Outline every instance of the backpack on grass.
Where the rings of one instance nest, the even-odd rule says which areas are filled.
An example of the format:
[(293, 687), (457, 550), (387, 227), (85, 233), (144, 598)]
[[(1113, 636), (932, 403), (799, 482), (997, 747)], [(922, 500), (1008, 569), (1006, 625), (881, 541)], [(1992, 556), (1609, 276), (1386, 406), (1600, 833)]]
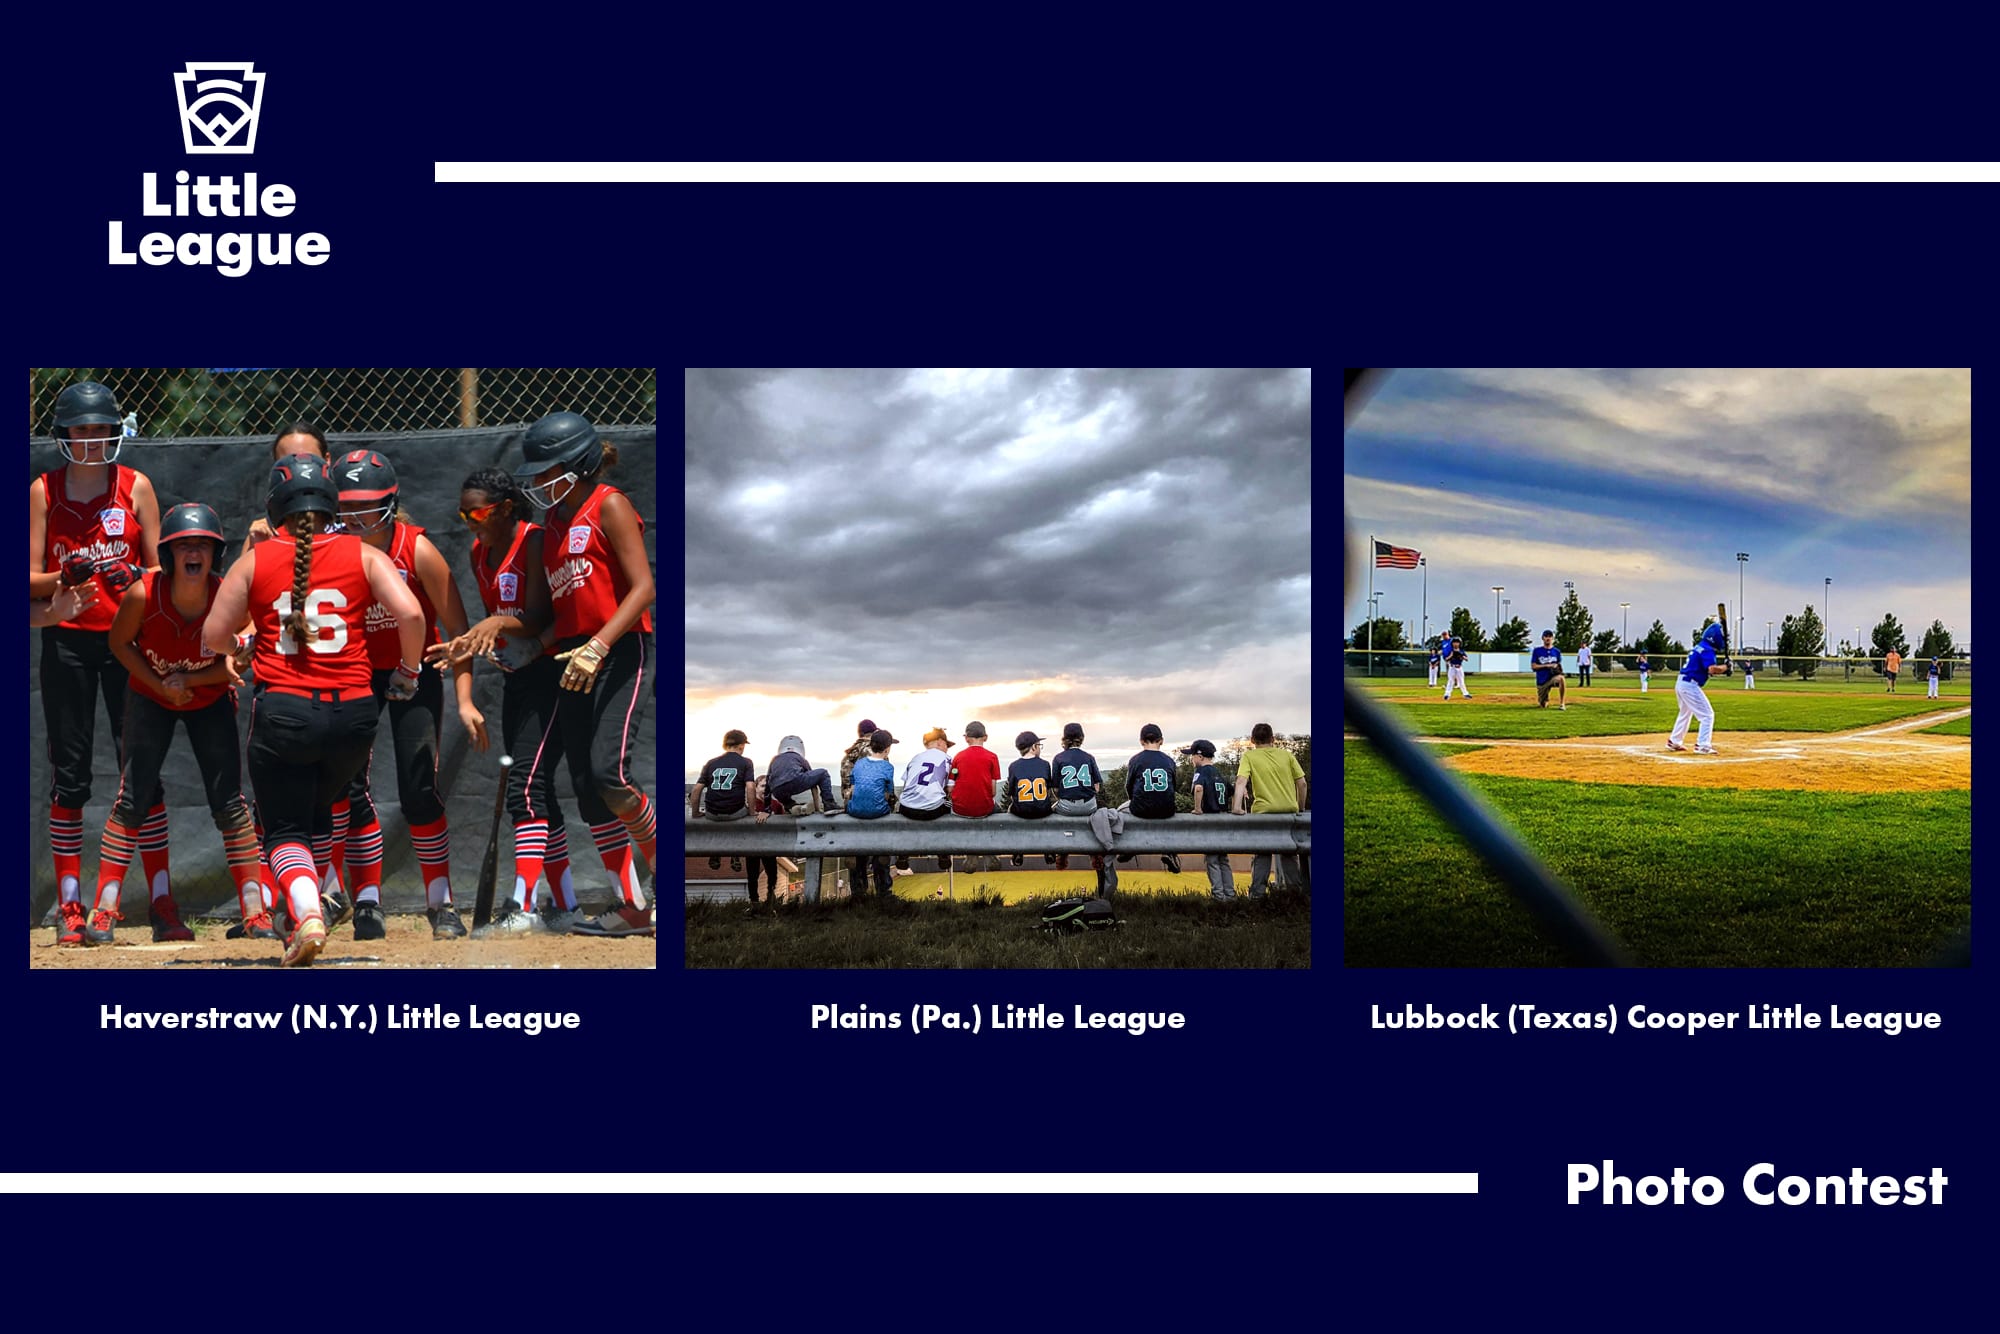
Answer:
[(1047, 905), (1042, 911), (1040, 925), (1043, 930), (1054, 933), (1081, 933), (1087, 931), (1114, 929), (1120, 924), (1110, 903), (1102, 898), (1075, 896), (1057, 900)]

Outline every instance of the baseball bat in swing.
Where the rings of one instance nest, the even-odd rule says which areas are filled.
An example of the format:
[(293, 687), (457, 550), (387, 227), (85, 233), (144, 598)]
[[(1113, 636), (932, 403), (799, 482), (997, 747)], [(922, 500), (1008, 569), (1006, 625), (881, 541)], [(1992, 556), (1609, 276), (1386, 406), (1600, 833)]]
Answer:
[(510, 756), (502, 755), (499, 760), (499, 779), (497, 783), (492, 823), (482, 860), (474, 911), (474, 929), (487, 925), (491, 919), (496, 886), (500, 831), (503, 821), (505, 799), (513, 762)]
[(1729, 635), (1726, 603), (1718, 602), (1717, 606), (1718, 612), (1717, 621), (1722, 628), (1723, 642), (1718, 655), (1718, 665), (1727, 675), (1730, 671)]

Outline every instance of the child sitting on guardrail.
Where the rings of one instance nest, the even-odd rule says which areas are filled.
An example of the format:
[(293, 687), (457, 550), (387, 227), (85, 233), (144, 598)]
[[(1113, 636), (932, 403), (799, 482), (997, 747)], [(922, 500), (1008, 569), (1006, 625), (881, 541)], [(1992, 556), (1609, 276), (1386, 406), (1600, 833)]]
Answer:
[[(724, 753), (705, 762), (689, 797), (692, 817), (721, 821), (739, 820), (753, 813), (750, 797), (755, 778), (754, 763), (742, 754), (749, 740), (743, 731), (731, 729), (724, 736)], [(719, 857), (711, 856), (708, 860), (709, 869), (720, 869)], [(731, 870), (741, 870), (741, 858), (731, 857)]]
[[(1244, 753), (1239, 763), (1238, 793), (1234, 805), (1236, 814), (1250, 814), (1297, 813), (1305, 801), (1306, 781), (1295, 754), (1275, 744), (1273, 728), (1267, 723), (1258, 723), (1252, 728), (1251, 748)], [(1287, 890), (1304, 888), (1298, 855), (1294, 853), (1277, 854), (1279, 885)], [(1250, 898), (1264, 898), (1273, 854), (1260, 853), (1253, 856)], [(1247, 802), (1245, 782), (1250, 787)]]
[[(1020, 757), (1009, 765), (1006, 786), (1010, 813), (1018, 818), (1041, 819), (1053, 813), (1055, 797), (1053, 771), (1048, 761), (1040, 758), (1041, 738), (1031, 731), (1024, 731), (1016, 737), (1016, 747)], [(1011, 855), (1012, 866), (1021, 867), (1024, 859), (1021, 853)], [(1053, 866), (1056, 860), (1054, 854), (1043, 854), (1046, 864)]]

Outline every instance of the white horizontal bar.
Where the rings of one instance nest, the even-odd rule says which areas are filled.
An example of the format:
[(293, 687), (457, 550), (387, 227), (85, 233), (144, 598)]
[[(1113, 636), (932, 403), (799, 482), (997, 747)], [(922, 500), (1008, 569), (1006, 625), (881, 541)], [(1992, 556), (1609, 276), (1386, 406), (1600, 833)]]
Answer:
[(447, 162), (434, 162), (434, 183), (670, 183), (1341, 183), (1988, 183), (2000, 179), (2000, 164), (1985, 162), (821, 162)]
[[(377, 1173), (327, 1172), (313, 1176), (312, 1191), (322, 1194), (420, 1193), (770, 1194), (1478, 1194), (1478, 1174), (1469, 1172), (1173, 1173), (477, 1173)], [(0, 1175), (0, 1193), (291, 1194), (299, 1190), (297, 1173), (83, 1173), (69, 1172)]]

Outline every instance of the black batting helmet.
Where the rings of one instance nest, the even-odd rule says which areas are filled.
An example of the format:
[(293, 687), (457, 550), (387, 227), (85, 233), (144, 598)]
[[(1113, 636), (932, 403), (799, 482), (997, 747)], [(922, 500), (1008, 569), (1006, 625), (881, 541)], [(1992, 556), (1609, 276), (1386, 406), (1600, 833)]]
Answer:
[[(524, 463), (513, 471), (533, 505), (545, 509), (559, 502), (583, 478), (595, 473), (602, 464), (602, 443), (592, 423), (576, 412), (560, 411), (543, 416), (531, 426), (523, 442)], [(565, 475), (544, 486), (535, 485), (534, 479), (555, 466), (563, 469)]]
[(318, 456), (302, 454), (276, 461), (271, 471), (267, 518), (273, 529), (280, 528), (287, 517), (300, 512), (317, 512), (333, 517), (338, 515), (339, 492), (328, 472), (328, 464)]
[(368, 507), (351, 513), (343, 520), (351, 531), (375, 532), (392, 523), (398, 502), (398, 481), (393, 467), (383, 455), (373, 450), (357, 449), (342, 456), (331, 466), (336, 478), (341, 501), (351, 507), (362, 504)]
[(162, 518), (158, 545), (163, 548), (174, 541), (186, 538), (209, 538), (215, 543), (215, 559), (219, 564), (226, 550), (226, 543), (221, 530), (221, 522), (215, 510), (206, 504), (192, 502), (178, 505), (169, 510)]
[(83, 381), (66, 386), (56, 397), (54, 433), (65, 460), (74, 464), (85, 461), (70, 451), (69, 433), (74, 427), (107, 425), (114, 428), (113, 443), (105, 453), (103, 462), (115, 461), (122, 444), (121, 418), (113, 390), (99, 382)]

